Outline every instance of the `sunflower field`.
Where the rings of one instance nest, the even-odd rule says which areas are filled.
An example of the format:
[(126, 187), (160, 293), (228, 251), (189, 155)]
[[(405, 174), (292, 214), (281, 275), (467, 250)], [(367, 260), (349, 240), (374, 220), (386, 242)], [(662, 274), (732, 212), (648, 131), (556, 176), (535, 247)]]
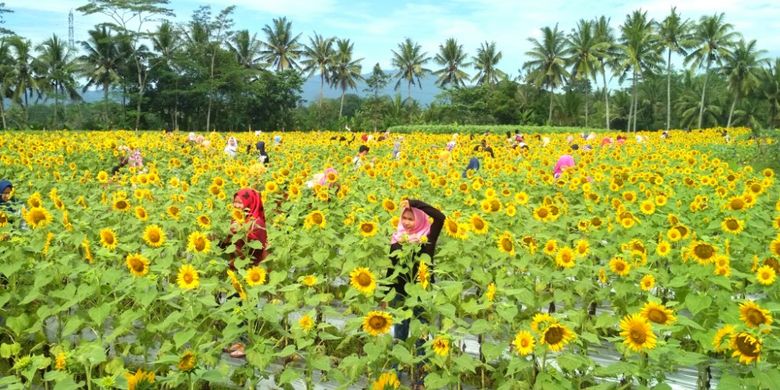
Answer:
[[(14, 183), (11, 207), (0, 210), (0, 388), (81, 388), (92, 389), (288, 387), (328, 382), (344, 388), (400, 388), (422, 377), (427, 388), (671, 388), (667, 380), (681, 370), (695, 370), (697, 388), (773, 388), (780, 380), (780, 340), (772, 317), (780, 314), (780, 194), (773, 169), (758, 170), (716, 158), (708, 151), (726, 146), (718, 128), (698, 132), (672, 131), (669, 140), (654, 132), (602, 147), (573, 133), (580, 150), (571, 151), (566, 134), (549, 134), (549, 144), (528, 136), (529, 150), (513, 149), (498, 135), (487, 136), (496, 158), (483, 157), (481, 170), (462, 173), (480, 137), (461, 136), (451, 154), (442, 153), (450, 134), (405, 133), (397, 159), (390, 153), (398, 137), (369, 141), (370, 151), (358, 169), (351, 163), (359, 145), (339, 142), (340, 133), (238, 133), (239, 153), (231, 158), (222, 151), (228, 134), (204, 133), (211, 147), (188, 143), (185, 134), (154, 132), (7, 132), (0, 135), (0, 175)], [(388, 279), (390, 237), (398, 223), (400, 201), (408, 197), (432, 204), (447, 216), (433, 261), (425, 255), (413, 282), (406, 285), (405, 305), (386, 305), (396, 297)], [(240, 258), (233, 273), (227, 266), (236, 245), (219, 245), (242, 212), (232, 209), (233, 195), (246, 186), (262, 193), (268, 229), (268, 257), (257, 267)], [(143, 169), (126, 167), (111, 173), (125, 146), (143, 153)], [(555, 180), (552, 167), (561, 154), (572, 154), (577, 164)], [(411, 317), (411, 336), (404, 343), (392, 338), (392, 325)], [(243, 148), (265, 140), (271, 165), (259, 164), (256, 153)], [(246, 343), (245, 359), (231, 359), (223, 350), (240, 339)], [(729, 129), (733, 145), (750, 146), (749, 129)], [(314, 175), (331, 167), (323, 185), (306, 185)], [(395, 273), (407, 272), (414, 265), (402, 261)], [(417, 248), (407, 244), (402, 259)]]

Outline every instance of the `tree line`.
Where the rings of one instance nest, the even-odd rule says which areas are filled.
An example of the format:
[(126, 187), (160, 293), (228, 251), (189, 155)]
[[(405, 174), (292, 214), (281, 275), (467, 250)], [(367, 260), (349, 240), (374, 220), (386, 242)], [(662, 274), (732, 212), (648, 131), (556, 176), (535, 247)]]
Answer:
[[(754, 40), (746, 41), (722, 13), (702, 17), (697, 21), (686, 19), (673, 8), (663, 20), (654, 20), (641, 10), (631, 12), (619, 26), (604, 16), (591, 20), (582, 19), (568, 32), (556, 26), (541, 27), (541, 38), (528, 38), (532, 46), (514, 77), (498, 68), (503, 53), (494, 42), (483, 42), (471, 57), (455, 37), (445, 40), (431, 56), (411, 38), (406, 38), (391, 51), (393, 72), (386, 72), (377, 63), (366, 77), (351, 39), (313, 34), (306, 39), (293, 31), (292, 22), (285, 17), (275, 18), (258, 33), (234, 29), (233, 5), (215, 13), (208, 5), (197, 9), (186, 23), (174, 24), (168, 20), (174, 15), (166, 0), (90, 0), (76, 10), (85, 15), (101, 14), (108, 20), (88, 31), (88, 38), (73, 47), (55, 34), (38, 44), (0, 27), (0, 89), (4, 97), (0, 110), (3, 128), (162, 128), (198, 130), (383, 128), (403, 124), (520, 124), (581, 126), (623, 130), (685, 128), (742, 125), (758, 128), (775, 128), (780, 104), (780, 59), (769, 60)], [(414, 99), (413, 89), (422, 87), (424, 77), (434, 77), (441, 93), (425, 108)], [(320, 97), (307, 105), (301, 98), (303, 82), (312, 76), (320, 80)], [(102, 90), (102, 102), (83, 103), (82, 94), (90, 89)], [(323, 98), (326, 85), (342, 92), (339, 99)], [(395, 83), (395, 97), (381, 94), (388, 83)], [(0, 2), (0, 17), (10, 11)], [(368, 88), (357, 92), (361, 80)], [(153, 29), (148, 27), (156, 20), (163, 20)], [(685, 65), (676, 70), (675, 61)]]

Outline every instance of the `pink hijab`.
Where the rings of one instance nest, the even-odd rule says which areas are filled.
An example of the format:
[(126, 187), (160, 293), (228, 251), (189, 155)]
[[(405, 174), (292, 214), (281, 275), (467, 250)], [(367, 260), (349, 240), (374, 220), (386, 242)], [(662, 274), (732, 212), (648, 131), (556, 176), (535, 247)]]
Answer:
[(556, 164), (554, 168), (554, 177), (558, 179), (564, 170), (575, 166), (575, 162), (572, 156), (567, 154), (560, 157)]
[[(398, 221), (397, 229), (393, 234), (391, 240), (391, 245), (402, 241), (404, 235), (408, 236), (408, 242), (419, 242), (421, 237), (426, 236), (430, 230), (431, 224), (426, 213), (419, 209), (410, 207), (409, 209), (413, 212), (415, 222), (413, 227), (410, 231), (405, 229), (401, 220)], [(401, 214), (406, 211), (406, 208)]]

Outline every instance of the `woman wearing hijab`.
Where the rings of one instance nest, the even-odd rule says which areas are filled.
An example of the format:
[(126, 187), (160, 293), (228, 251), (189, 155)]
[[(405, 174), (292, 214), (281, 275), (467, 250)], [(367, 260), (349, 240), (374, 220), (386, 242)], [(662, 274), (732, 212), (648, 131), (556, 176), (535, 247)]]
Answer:
[(231, 136), (228, 140), (226, 145), (224, 149), (224, 151), (230, 158), (234, 158), (236, 156), (238, 148), (238, 144), (236, 138)]
[[(387, 278), (394, 278), (392, 287), (396, 290), (396, 297), (393, 301), (393, 305), (402, 305), (406, 296), (405, 287), (406, 283), (415, 283), (418, 278), (420, 260), (419, 256), (426, 253), (432, 261), (428, 272), (431, 273), (433, 269), (433, 259), (438, 238), (446, 218), (441, 211), (423, 201), (411, 199), (405, 199), (400, 202), (401, 216), (396, 229), (391, 238), (390, 254), (393, 267), (387, 270)], [(406, 319), (394, 326), (394, 337), (401, 340), (407, 340), (409, 333), (410, 319)], [(399, 254), (403, 245), (414, 244), (420, 245), (418, 250), (412, 253), (411, 259), (399, 259)], [(413, 307), (414, 318), (421, 319), (423, 310), (419, 307)], [(412, 273), (397, 271), (410, 268)], [(398, 266), (404, 262), (407, 266)], [(423, 340), (419, 340), (419, 345), (423, 344)], [(433, 223), (428, 219), (432, 217)]]
[(264, 141), (261, 141), (257, 142), (256, 147), (259, 153), (259, 157), (258, 158), (260, 162), (266, 165), (269, 164), (269, 157), (265, 149), (265, 143)]
[(572, 156), (567, 154), (560, 157), (556, 164), (554, 168), (554, 179), (558, 179), (566, 169), (570, 168), (575, 166), (575, 162)]
[(0, 212), (4, 212), (8, 218), (8, 214), (13, 214), (15, 211), (14, 205), (11, 201), (13, 190), (13, 184), (8, 180), (4, 179), (0, 181)]

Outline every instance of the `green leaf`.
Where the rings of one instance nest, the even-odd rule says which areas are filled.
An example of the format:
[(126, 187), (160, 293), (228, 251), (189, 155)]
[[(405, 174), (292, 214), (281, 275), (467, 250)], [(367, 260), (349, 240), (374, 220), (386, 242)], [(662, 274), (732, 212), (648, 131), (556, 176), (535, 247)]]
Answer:
[(512, 323), (514, 322), (514, 317), (518, 314), (518, 310), (517, 306), (510, 304), (503, 304), (497, 307), (497, 312), (499, 316), (507, 322)]
[(685, 305), (694, 315), (706, 308), (709, 307), (712, 302), (712, 300), (709, 296), (705, 295), (701, 295), (696, 293), (691, 293), (686, 297), (685, 301)]
[(319, 355), (311, 361), (311, 364), (314, 369), (317, 369), (322, 371), (326, 371), (330, 370), (331, 366), (330, 365), (330, 358), (327, 356), (323, 355)]
[(101, 327), (111, 310), (114, 305), (107, 303), (105, 303), (100, 306), (92, 308), (88, 310), (88, 314), (96, 326)]
[(282, 385), (284, 384), (288, 384), (297, 379), (301, 376), (299, 371), (296, 370), (291, 367), (288, 367), (279, 375), (278, 384)]
[(83, 322), (79, 317), (75, 316), (69, 318), (62, 330), (62, 337), (66, 337), (74, 333), (79, 330)]
[(442, 376), (437, 373), (429, 373), (425, 378), (424, 385), (425, 383), (425, 388), (438, 389), (445, 388), (450, 382), (447, 377)]
[(476, 369), (479, 364), (479, 362), (475, 359), (469, 355), (465, 354), (458, 356), (452, 360), (455, 365), (457, 372), (468, 372), (475, 373)]
[(175, 333), (173, 339), (178, 350), (195, 335), (196, 331), (197, 330), (191, 329), (185, 331)]
[(408, 350), (404, 345), (399, 343), (394, 345), (391, 355), (397, 359), (399, 363), (406, 364), (412, 364), (414, 361), (414, 357)]

